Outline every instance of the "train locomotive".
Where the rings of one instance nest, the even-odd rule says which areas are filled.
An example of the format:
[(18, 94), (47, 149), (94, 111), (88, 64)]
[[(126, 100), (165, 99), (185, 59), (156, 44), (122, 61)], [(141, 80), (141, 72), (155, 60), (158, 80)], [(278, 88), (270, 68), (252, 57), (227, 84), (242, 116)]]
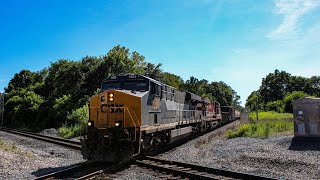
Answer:
[(157, 148), (187, 137), (210, 129), (220, 124), (222, 120), (221, 112), (219, 103), (214, 101), (210, 101), (190, 92), (182, 92), (175, 88), (145, 76), (139, 75), (128, 74), (124, 75), (112, 76), (103, 80), (101, 87), (101, 92), (90, 99), (89, 117), (86, 134), (81, 138), (82, 152), (84, 159), (107, 162), (119, 162), (128, 160), (135, 155), (143, 152), (157, 149)]

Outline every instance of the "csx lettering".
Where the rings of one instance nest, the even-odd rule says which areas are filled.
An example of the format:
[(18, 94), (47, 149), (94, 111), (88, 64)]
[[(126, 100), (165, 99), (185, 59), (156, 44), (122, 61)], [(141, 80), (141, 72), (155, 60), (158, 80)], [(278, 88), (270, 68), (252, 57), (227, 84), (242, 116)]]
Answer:
[(112, 107), (110, 108), (109, 108), (111, 113), (123, 112), (123, 109), (121, 108), (114, 108), (117, 107), (123, 107), (123, 105), (119, 104), (108, 104), (107, 107)]

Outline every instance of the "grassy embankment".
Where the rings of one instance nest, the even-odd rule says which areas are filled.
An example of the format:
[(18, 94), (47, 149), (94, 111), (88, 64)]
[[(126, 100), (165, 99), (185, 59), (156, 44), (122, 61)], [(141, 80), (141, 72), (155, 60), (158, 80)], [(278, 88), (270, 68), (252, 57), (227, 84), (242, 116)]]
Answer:
[(0, 150), (2, 150), (16, 154), (20, 155), (24, 155), (28, 157), (32, 157), (33, 155), (33, 154), (29, 152), (23, 151), (20, 149), (14, 144), (9, 143), (4, 141), (0, 139)]
[(246, 123), (242, 124), (237, 128), (233, 130), (229, 130), (227, 133), (227, 138), (244, 137), (253, 137), (266, 138), (270, 136), (273, 136), (283, 134), (293, 134), (294, 127), (293, 122), (293, 115), (289, 113), (264, 112), (259, 112), (258, 117), (259, 115), (259, 119), (257, 122), (256, 118), (256, 114), (257, 113), (253, 112), (249, 114), (250, 123)]

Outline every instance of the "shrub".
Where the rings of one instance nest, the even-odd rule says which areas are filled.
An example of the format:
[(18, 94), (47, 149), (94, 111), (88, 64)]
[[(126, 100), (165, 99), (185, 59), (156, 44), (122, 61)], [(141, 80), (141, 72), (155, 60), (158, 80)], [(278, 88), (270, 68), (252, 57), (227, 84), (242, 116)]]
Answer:
[[(265, 138), (271, 136), (276, 135), (283, 132), (288, 132), (293, 133), (294, 127), (293, 122), (293, 118), (292, 114), (285, 113), (265, 112), (259, 112), (259, 121), (253, 121), (253, 123), (249, 123), (243, 124), (239, 127), (234, 130), (229, 130), (227, 133), (227, 138), (244, 137), (260, 137)], [(252, 115), (251, 113), (251, 118), (253, 118), (254, 112)]]
[(84, 131), (84, 127), (78, 124), (71, 126), (63, 126), (58, 129), (58, 132), (61, 137), (66, 138), (71, 138), (80, 136), (82, 134), (79, 132), (83, 132)]
[(269, 102), (266, 104), (265, 109), (268, 111), (274, 111), (279, 113), (283, 113), (284, 111), (284, 102), (281, 100), (276, 100), (278, 101)]
[(67, 119), (67, 123), (70, 124), (77, 124), (86, 125), (87, 122), (89, 117), (89, 107), (88, 105), (85, 105), (82, 107), (71, 111), (73, 112), (69, 113), (68, 112)]
[(292, 93), (288, 93), (284, 98), (284, 103), (285, 107), (284, 108), (285, 112), (287, 112), (292, 113), (293, 111), (292, 101), (299, 98), (307, 97), (310, 96), (302, 91), (293, 91)]

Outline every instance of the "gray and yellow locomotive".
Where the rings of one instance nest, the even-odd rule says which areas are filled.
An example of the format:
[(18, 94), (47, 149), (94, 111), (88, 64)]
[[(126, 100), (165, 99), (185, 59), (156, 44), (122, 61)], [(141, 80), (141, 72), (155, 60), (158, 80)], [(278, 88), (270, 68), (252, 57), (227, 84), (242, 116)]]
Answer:
[(85, 159), (109, 162), (117, 162), (127, 160), (143, 151), (148, 151), (197, 133), (205, 131), (215, 126), (221, 122), (220, 103), (204, 99), (199, 96), (189, 92), (182, 92), (177, 89), (145, 76), (129, 74), (109, 77), (102, 82), (101, 91), (98, 95), (93, 96), (90, 100), (89, 118), (86, 135), (81, 139), (82, 147), (82, 153)]

